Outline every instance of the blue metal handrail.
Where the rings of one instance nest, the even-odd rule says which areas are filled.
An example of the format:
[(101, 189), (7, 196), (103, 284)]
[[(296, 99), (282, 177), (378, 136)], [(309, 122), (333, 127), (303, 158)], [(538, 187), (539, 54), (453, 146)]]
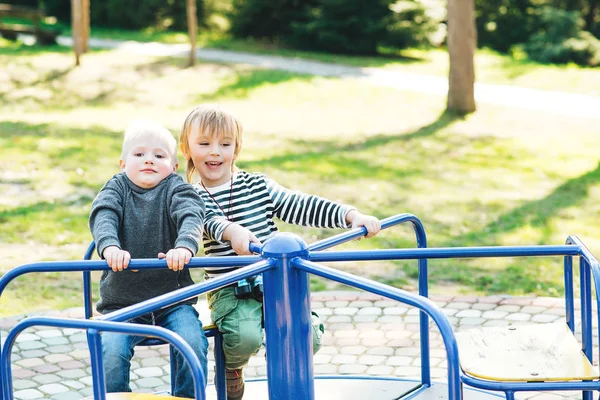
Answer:
[[(460, 371), (457, 344), (453, 334), (451, 325), (443, 313), (435, 303), (425, 297), (415, 295), (409, 292), (373, 281), (298, 258), (291, 260), (292, 265), (301, 270), (354, 287), (398, 301), (405, 303), (418, 308), (431, 317), (438, 327), (445, 345), (448, 359), (448, 372), (449, 398), (454, 399), (460, 398), (461, 389), (460, 384)], [(424, 330), (428, 330), (429, 326), (421, 326), (421, 336)], [(430, 386), (424, 382), (422, 382), (426, 386)]]
[[(156, 297), (99, 317), (93, 320), (73, 320), (77, 321), (100, 322), (112, 323), (117, 322), (129, 325), (123, 322), (138, 316), (164, 308), (168, 306), (229, 285), (238, 281), (272, 269), (274, 265), (273, 260), (265, 260), (253, 264), (244, 268), (224, 274), (219, 277), (210, 280), (185, 287), (161, 296)], [(166, 269), (166, 262), (159, 260), (137, 259), (139, 260), (131, 260), (130, 267), (138, 269), (153, 268), (157, 262), (164, 263)], [(10, 362), (6, 364), (1, 361), (4, 357), (9, 357), (10, 349), (7, 345), (9, 338), (1, 348), (0, 369), (0, 374), (10, 374)], [(73, 264), (72, 262), (64, 262), (67, 266), (63, 269), (60, 262), (51, 262), (50, 270), (69, 271)], [(5, 389), (2, 382), (3, 400), (12, 400), (12, 387)], [(98, 262), (106, 264), (106, 261), (79, 261), (75, 263), (91, 263), (90, 268), (95, 268)], [(100, 341), (88, 336), (90, 347), (100, 346)], [(151, 332), (146, 335), (143, 330), (139, 335), (148, 336), (157, 336), (163, 340), (162, 336), (156, 335)], [(201, 260), (213, 261), (207, 258), (193, 260), (195, 265), (200, 265)], [(28, 269), (23, 269), (22, 273), (38, 271)], [(34, 263), (42, 266), (46, 263)], [(91, 350), (98, 353), (98, 348)], [(8, 372), (4, 371), (8, 364)], [(9, 332), (10, 336), (15, 328)], [(239, 257), (226, 257), (234, 259)], [(173, 343), (170, 339), (166, 341)], [(221, 260), (226, 258), (221, 256)]]
[[(381, 220), (381, 228), (382, 230), (402, 223), (409, 222), (413, 224), (417, 240), (418, 247), (426, 247), (426, 239), (425, 230), (423, 225), (419, 218), (412, 214), (407, 213), (403, 213)], [(365, 227), (361, 227), (324, 239), (320, 240), (309, 245), (309, 251), (320, 251), (364, 236), (368, 233)]]
[(389, 260), (428, 259), (461, 258), (477, 258), (490, 257), (555, 256), (569, 255), (576, 256), (581, 255), (580, 249), (576, 246), (561, 245), (563, 246), (501, 246), (479, 247), (435, 248), (419, 248), (376, 250), (376, 254), (371, 254), (372, 250), (337, 251), (319, 252), (310, 252), (310, 260), (317, 262), (358, 261)]
[[(231, 257), (207, 258), (193, 258), (187, 267), (216, 267), (249, 266), (242, 270), (234, 271), (206, 282), (190, 286), (137, 304), (98, 318), (97, 321), (125, 321), (132, 318), (196, 296), (203, 293), (221, 288), (242, 279), (264, 272), (273, 267), (273, 263), (268, 261), (258, 262), (261, 258), (257, 256), (235, 256)], [(34, 272), (56, 272), (83, 271), (84, 289), (84, 306), (86, 319), (92, 317), (91, 302), (91, 280), (90, 271), (109, 270), (105, 261), (91, 261), (95, 246), (93, 241), (88, 247), (83, 261), (57, 262), (46, 262), (26, 264), (15, 268), (0, 278), (0, 296), (9, 282), (21, 275)], [(381, 221), (383, 229), (405, 222), (411, 222), (415, 228), (418, 246), (426, 246), (426, 238), (423, 226), (418, 218), (410, 214), (400, 214)], [(366, 228), (359, 228), (333, 237), (331, 241), (325, 241), (315, 244), (315, 249), (322, 249), (366, 235)], [(430, 385), (428, 331), (421, 337), (422, 359), (422, 379), (425, 384)], [(166, 268), (166, 260), (133, 259), (128, 267), (134, 269), (157, 268)], [(427, 295), (427, 260), (419, 260), (420, 281), (425, 282), (420, 287), (422, 294)], [(263, 247), (251, 243), (250, 250), (256, 253), (261, 253)], [(427, 315), (421, 312), (421, 325), (428, 326)]]
[(93, 384), (94, 400), (105, 400), (106, 396), (105, 389), (105, 381), (99, 332), (106, 331), (153, 337), (158, 338), (167, 342), (178, 348), (185, 359), (190, 364), (195, 387), (196, 399), (205, 400), (205, 387), (206, 377), (200, 365), (200, 361), (188, 343), (175, 333), (167, 329), (161, 327), (131, 323), (47, 317), (30, 317), (18, 323), (8, 334), (0, 356), (2, 389), (4, 399), (13, 399), (12, 377), (10, 360), (12, 348), (17, 337), (23, 330), (33, 326), (50, 326), (62, 328), (81, 329), (87, 330), (90, 349), (92, 373), (95, 378)]
[[(600, 264), (577, 237), (570, 236), (564, 246), (529, 246), (395, 249), (391, 250), (337, 251), (324, 252), (313, 250), (297, 236), (289, 234), (279, 234), (252, 251), (260, 252), (261, 256), (250, 256), (245, 262), (258, 261), (240, 269), (202, 283), (195, 284), (100, 317), (93, 322), (120, 322), (234, 283), (241, 279), (262, 273), (264, 277), (265, 301), (265, 328), (268, 342), (279, 345), (267, 347), (267, 366), (270, 400), (288, 399), (296, 395), (309, 400), (314, 399), (314, 388), (312, 364), (312, 353), (307, 335), (310, 330), (310, 294), (308, 274), (314, 274), (406, 303), (420, 309), (422, 314), (430, 315), (441, 331), (448, 358), (448, 393), (450, 399), (461, 399), (461, 382), (484, 389), (505, 391), (511, 399), (514, 391), (545, 390), (585, 390), (584, 398), (590, 398), (590, 390), (600, 389), (599, 381), (571, 382), (493, 382), (466, 376), (460, 370), (456, 343), (450, 324), (435, 304), (426, 298), (317, 264), (322, 262), (413, 259), (504, 257), (565, 256), (565, 269), (572, 265), (568, 260), (575, 256), (580, 257), (581, 278), (582, 324), (583, 351), (591, 358), (591, 282), (593, 278), (596, 293), (600, 293)], [(100, 270), (100, 263), (106, 265), (103, 260), (57, 263), (35, 263), (50, 270), (72, 270), (76, 267)], [(245, 257), (195, 258), (192, 262), (195, 266), (222, 264), (229, 266)], [(132, 260), (131, 268), (167, 267), (165, 260)], [(3, 377), (10, 373), (4, 359), (9, 351), (5, 344), (0, 361)], [(100, 343), (94, 339), (99, 328), (91, 327), (90, 342), (95, 348)], [(11, 389), (3, 384), (2, 392), (8, 395), (4, 400), (11, 400)], [(0, 281), (0, 294), (4, 286), (4, 276)], [(430, 382), (422, 381), (424, 387), (429, 386)], [(596, 295), (596, 303), (600, 308), (600, 301)], [(421, 325), (422, 332), (429, 328)], [(24, 267), (23, 271), (33, 272)]]
[[(66, 272), (99, 271), (110, 270), (105, 260), (75, 260), (73, 261), (52, 261), (31, 263), (18, 266), (10, 270), (0, 278), (0, 296), (9, 282), (20, 276), (28, 273), (41, 272)], [(239, 266), (246, 266), (257, 262), (262, 259), (258, 256), (229, 256), (225, 257), (195, 257), (185, 266), (191, 268), (202, 268), (209, 267), (213, 268)], [(167, 264), (165, 259), (134, 259), (130, 261), (129, 268), (134, 269), (154, 269), (167, 268)]]
[[(412, 223), (416, 239), (418, 248), (427, 248), (427, 236), (423, 225), (420, 219), (414, 215), (409, 213), (401, 213), (381, 220), (381, 229), (383, 230), (402, 223)], [(361, 237), (366, 235), (367, 231), (365, 227), (360, 227), (313, 243), (308, 246), (309, 251), (318, 251), (327, 249), (332, 247)], [(420, 337), (421, 371), (421, 379), (423, 383), (427, 385), (431, 384), (430, 365), (429, 338), (429, 331), (425, 330)], [(419, 296), (429, 297), (428, 286), (428, 262), (426, 258), (417, 259), (418, 265), (418, 286)], [(428, 315), (424, 312), (419, 312), (419, 322), (421, 327), (425, 327), (429, 326)]]

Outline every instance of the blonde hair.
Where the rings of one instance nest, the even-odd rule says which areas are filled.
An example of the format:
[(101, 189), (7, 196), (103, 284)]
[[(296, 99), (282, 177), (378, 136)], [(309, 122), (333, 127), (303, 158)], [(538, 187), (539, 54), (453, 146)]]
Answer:
[(171, 157), (173, 164), (177, 164), (177, 143), (174, 137), (170, 131), (159, 124), (148, 120), (134, 120), (128, 126), (124, 134), (124, 139), (122, 147), (121, 159), (125, 160), (129, 151), (139, 141), (143, 139), (148, 139), (161, 145)]
[[(232, 135), (235, 143), (234, 158), (232, 168), (235, 169), (235, 162), (242, 146), (242, 139), (243, 127), (240, 121), (236, 119), (234, 115), (218, 106), (214, 105), (205, 105), (197, 107), (189, 113), (184, 122), (179, 140), (181, 149), (184, 155), (190, 156), (189, 139), (193, 127), (211, 137), (215, 136)], [(186, 164), (186, 175), (188, 182), (192, 182), (196, 170), (192, 158), (189, 157)]]

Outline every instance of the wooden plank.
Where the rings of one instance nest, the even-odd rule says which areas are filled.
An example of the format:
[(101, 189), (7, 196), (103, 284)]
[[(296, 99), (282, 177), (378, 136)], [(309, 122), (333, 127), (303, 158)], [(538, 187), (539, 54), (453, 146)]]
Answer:
[(564, 322), (548, 324), (522, 325), (517, 326), (474, 329), (457, 333), (456, 338), (458, 343), (461, 366), (466, 373), (472, 376), (495, 381), (564, 381), (598, 379), (598, 369), (592, 366), (581, 350), (581, 347), (568, 327)]
[[(391, 380), (362, 378), (315, 378), (315, 400), (363, 400), (367, 399), (386, 400), (396, 400), (405, 396), (411, 395), (410, 399), (425, 400), (443, 400), (448, 398), (448, 388), (446, 384), (433, 383), (431, 387), (425, 388), (421, 386), (420, 382), (408, 380)], [(105, 396), (107, 400), (182, 400), (180, 397), (135, 392), (133, 393), (109, 393)], [(244, 400), (269, 400), (267, 380), (247, 381)], [(463, 390), (464, 400), (495, 400), (505, 397), (499, 394), (465, 387)], [(213, 400), (217, 399), (214, 385), (208, 385), (206, 392), (206, 400)], [(91, 396), (85, 400), (92, 400)]]
[(39, 19), (44, 17), (44, 14), (41, 10), (33, 8), (22, 6), (18, 6), (7, 4), (0, 4), (0, 16), (4, 16), (21, 17), (31, 19)]
[[(341, 377), (332, 378), (319, 377), (315, 378), (315, 400), (363, 400), (367, 399), (382, 400), (395, 400), (412, 394), (420, 388), (417, 395), (410, 399), (427, 400), (440, 400), (448, 398), (448, 389), (446, 384), (434, 384), (428, 388), (422, 388), (420, 382), (409, 380), (393, 380), (361, 378)], [(268, 386), (266, 380), (247, 381), (243, 400), (268, 400)], [(497, 399), (502, 396), (468, 388), (464, 388), (464, 400), (482, 400)], [(206, 391), (206, 400), (216, 400), (215, 386), (209, 385)]]

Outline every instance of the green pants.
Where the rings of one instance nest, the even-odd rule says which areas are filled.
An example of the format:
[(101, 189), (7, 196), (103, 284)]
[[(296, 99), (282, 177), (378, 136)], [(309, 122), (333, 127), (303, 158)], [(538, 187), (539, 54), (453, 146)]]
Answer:
[[(237, 299), (234, 294), (233, 287), (226, 287), (216, 292), (210, 293), (208, 297), (208, 304), (211, 311), (211, 318), (223, 336), (223, 349), (225, 357), (225, 367), (229, 369), (236, 369), (245, 366), (251, 357), (257, 353), (263, 341), (262, 316), (262, 303), (252, 299)], [(313, 354), (321, 348), (324, 327), (317, 315), (313, 313), (311, 318), (312, 332)]]

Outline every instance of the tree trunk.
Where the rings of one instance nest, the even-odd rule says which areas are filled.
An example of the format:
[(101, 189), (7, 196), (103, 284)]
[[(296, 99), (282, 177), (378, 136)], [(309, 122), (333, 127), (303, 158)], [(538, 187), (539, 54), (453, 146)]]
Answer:
[(196, 41), (198, 21), (197, 20), (197, 15), (196, 0), (187, 0), (187, 14), (188, 30), (190, 41), (190, 48), (189, 65), (192, 66), (195, 64), (196, 58)]
[(75, 53), (75, 65), (78, 66), (80, 65), (80, 59), (82, 52), (82, 3), (81, 5), (82, 0), (71, 0), (72, 26), (72, 33), (73, 49)]
[(474, 54), (476, 46), (476, 32), (474, 16), (474, 0), (448, 0), (448, 14), (447, 18), (448, 24), (448, 48), (450, 61), (449, 84), (447, 107), (450, 110), (465, 114), (475, 111), (474, 84), (475, 80), (474, 67)]
[(82, 52), (88, 52), (89, 48), (90, 28), (90, 0), (82, 0), (82, 9), (81, 14), (82, 12)]

